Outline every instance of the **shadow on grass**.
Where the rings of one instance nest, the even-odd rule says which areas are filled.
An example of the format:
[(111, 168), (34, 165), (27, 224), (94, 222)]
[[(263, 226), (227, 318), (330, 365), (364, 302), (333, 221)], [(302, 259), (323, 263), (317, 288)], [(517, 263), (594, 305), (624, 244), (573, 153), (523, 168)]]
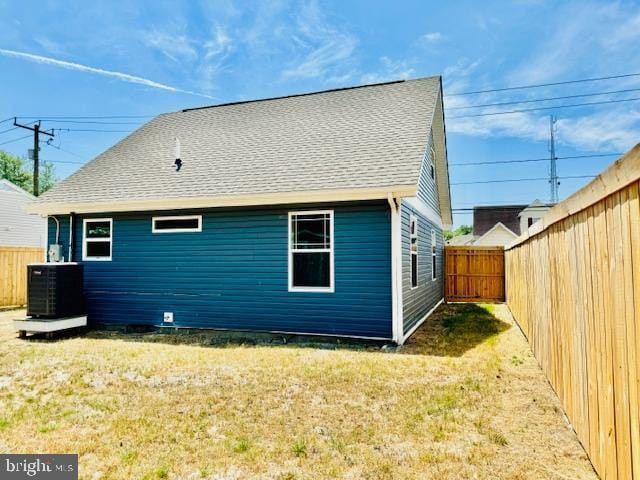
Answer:
[(478, 345), (495, 337), (503, 331), (507, 330), (512, 326), (495, 317), (493, 313), (494, 305), (462, 304), (447, 304), (438, 308), (412, 336), (402, 349), (404, 353), (457, 357)]
[[(80, 335), (84, 338), (99, 340), (115, 340), (119, 341), (220, 348), (247, 347), (268, 347), (315, 348), (335, 350), (340, 349), (371, 351), (387, 350), (393, 352), (396, 348), (383, 341), (369, 341), (358, 339), (255, 332), (197, 329), (177, 329), (169, 328), (161, 330), (151, 327), (129, 325), (131, 326), (95, 326), (87, 330), (58, 332), (51, 339), (44, 335), (28, 336), (29, 341), (61, 341)], [(510, 328), (509, 324), (501, 321), (493, 316), (493, 305), (461, 304), (441, 305), (411, 337), (397, 353), (456, 357)]]
[(25, 340), (33, 342), (44, 342), (48, 343), (66, 340), (75, 337), (94, 340), (105, 340), (144, 343), (157, 343), (171, 345), (217, 348), (255, 347), (314, 348), (332, 350), (342, 349), (366, 351), (376, 351), (387, 348), (388, 341), (369, 341), (360, 339), (344, 337), (331, 337), (273, 333), (254, 331), (202, 329), (178, 328), (159, 328), (151, 326), (135, 325), (95, 325), (83, 331), (65, 331), (57, 332), (51, 336), (40, 334), (30, 335)]

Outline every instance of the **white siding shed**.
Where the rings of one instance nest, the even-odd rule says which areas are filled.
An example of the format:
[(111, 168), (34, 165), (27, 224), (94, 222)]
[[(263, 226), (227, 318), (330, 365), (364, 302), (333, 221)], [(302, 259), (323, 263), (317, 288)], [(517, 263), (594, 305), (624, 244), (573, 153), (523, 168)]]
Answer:
[(34, 201), (35, 197), (7, 180), (3, 179), (0, 182), (0, 246), (25, 247), (45, 247), (45, 236), (46, 220), (38, 215), (32, 214), (27, 214), (25, 209), (26, 205)]

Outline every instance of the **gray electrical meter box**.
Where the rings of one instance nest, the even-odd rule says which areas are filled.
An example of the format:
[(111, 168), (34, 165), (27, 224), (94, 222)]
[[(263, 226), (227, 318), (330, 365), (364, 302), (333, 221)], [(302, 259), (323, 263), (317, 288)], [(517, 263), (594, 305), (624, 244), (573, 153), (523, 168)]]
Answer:
[(61, 258), (62, 248), (63, 247), (59, 244), (51, 244), (48, 251), (49, 261), (52, 262), (60, 262), (64, 259)]

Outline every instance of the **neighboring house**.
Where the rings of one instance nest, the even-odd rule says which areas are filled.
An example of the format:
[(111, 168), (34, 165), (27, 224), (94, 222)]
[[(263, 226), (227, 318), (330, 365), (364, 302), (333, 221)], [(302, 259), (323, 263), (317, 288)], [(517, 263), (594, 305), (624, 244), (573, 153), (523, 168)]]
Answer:
[(262, 331), (357, 337), (403, 342), (443, 299), (443, 230), (452, 224), (441, 81), (440, 76), (185, 110), (159, 115), (39, 198), (32, 211), (49, 216), (49, 241), (55, 233), (54, 215), (60, 223), (60, 243), (71, 248), (72, 260), (83, 263), (89, 322)]
[(475, 238), (473, 245), (480, 246), (505, 246), (509, 244), (519, 236), (519, 235), (514, 232), (501, 222), (497, 222), (493, 227), (483, 234)]
[(476, 238), (472, 233), (467, 234), (455, 236), (450, 239), (446, 241), (446, 245), (453, 246), (463, 246), (472, 245)]
[(500, 222), (505, 228), (517, 236), (520, 234), (520, 222), (518, 214), (528, 206), (526, 205), (498, 205), (496, 206), (484, 206), (474, 207), (473, 216), (473, 234), (479, 238), (489, 232)]
[(25, 207), (34, 201), (35, 197), (6, 179), (0, 179), (0, 246), (23, 247), (44, 247), (46, 242), (46, 220), (37, 215), (26, 213)]
[(518, 216), (520, 220), (520, 233), (524, 233), (531, 226), (542, 218), (553, 206), (553, 204), (546, 204), (537, 199), (536, 200), (520, 212), (519, 212)]
[(539, 200), (536, 200), (529, 205), (507, 205), (474, 207), (473, 222), (473, 233), (453, 238), (447, 242), (447, 245), (458, 246), (468, 245), (485, 246), (504, 246), (508, 245), (542, 217), (553, 205), (543, 203)]

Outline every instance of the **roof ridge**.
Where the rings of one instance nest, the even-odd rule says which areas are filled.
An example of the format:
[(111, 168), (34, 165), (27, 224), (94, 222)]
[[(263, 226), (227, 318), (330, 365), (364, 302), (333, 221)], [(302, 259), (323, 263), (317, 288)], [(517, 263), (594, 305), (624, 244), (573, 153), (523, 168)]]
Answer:
[(430, 76), (428, 77), (422, 77), (414, 79), (402, 79), (384, 82), (351, 86), (308, 92), (293, 94), (271, 97), (229, 102), (218, 104), (183, 109), (179, 112), (186, 112), (206, 109), (227, 106), (260, 102), (290, 98), (301, 97), (322, 94), (356, 89), (389, 85), (431, 78), (435, 78), (438, 76)]

